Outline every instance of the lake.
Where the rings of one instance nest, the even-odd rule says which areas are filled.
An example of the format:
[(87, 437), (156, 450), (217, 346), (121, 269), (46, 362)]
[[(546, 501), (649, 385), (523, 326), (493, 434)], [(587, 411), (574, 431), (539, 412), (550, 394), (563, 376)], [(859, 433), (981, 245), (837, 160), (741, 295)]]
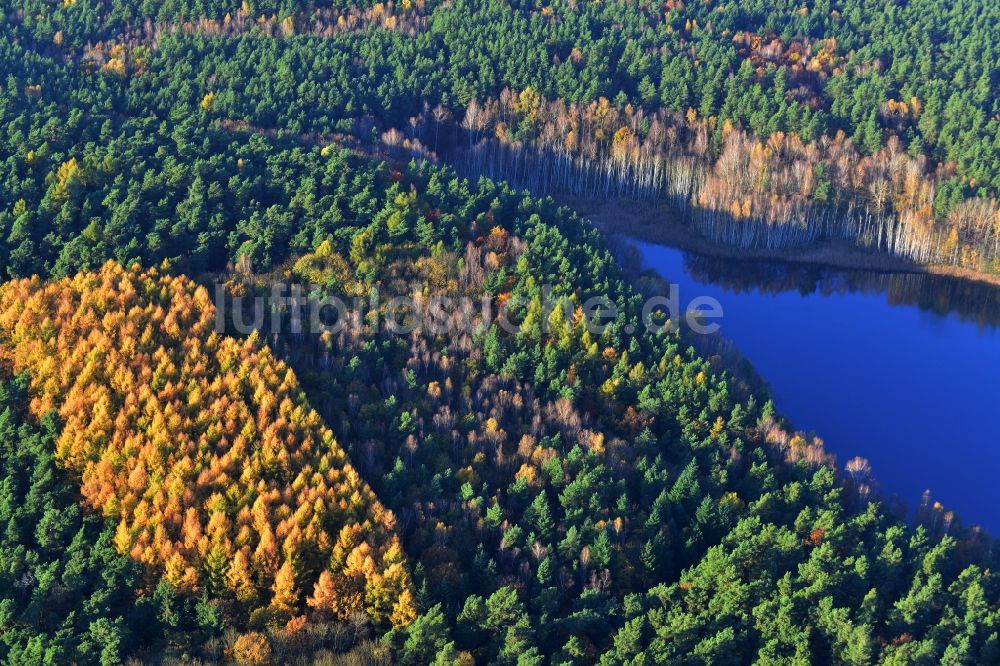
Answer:
[(723, 307), (720, 334), (729, 339), (770, 386), (777, 409), (798, 429), (819, 434), (841, 465), (857, 454), (868, 459), (885, 495), (896, 494), (912, 511), (919, 503), (923, 491), (930, 488), (933, 498), (958, 513), (964, 525), (979, 524), (1000, 535), (1000, 290), (990, 286), (927, 275), (870, 273), (773, 262), (743, 262), (703, 257), (657, 245), (632, 240), (646, 266), (678, 286), (682, 306), (699, 296), (715, 297)]

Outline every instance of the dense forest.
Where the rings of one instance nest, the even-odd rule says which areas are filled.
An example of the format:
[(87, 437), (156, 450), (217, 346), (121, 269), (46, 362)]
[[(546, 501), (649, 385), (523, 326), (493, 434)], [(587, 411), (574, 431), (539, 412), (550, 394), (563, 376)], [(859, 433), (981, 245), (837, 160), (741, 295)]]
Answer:
[[(117, 118), (207, 116), (230, 127), (250, 127), (331, 142), (347, 134), (365, 143), (404, 143), (416, 154), (436, 153), (467, 168), (467, 174), (502, 177), (544, 193), (656, 197), (674, 205), (676, 218), (715, 242), (772, 250), (829, 239), (923, 263), (946, 263), (993, 272), (1000, 257), (1000, 208), (995, 199), (1000, 171), (995, 2), (967, 2), (944, 6), (929, 0), (881, 5), (865, 2), (671, 3), (504, 3), (498, 2), (335, 4), (212, 3), (147, 5), (32, 2), (5, 9), (18, 42), (7, 53), (18, 65), (9, 95), (67, 100), (51, 77), (83, 76), (89, 85), (81, 111)], [(43, 56), (48, 72), (25, 70), (22, 61)], [(18, 145), (23, 154), (40, 146)]]
[[(644, 327), (643, 295), (656, 286), (622, 267), (597, 229), (544, 193), (667, 199), (707, 236), (729, 243), (777, 247), (835, 237), (914, 259), (989, 268), (999, 239), (995, 3), (697, 3), (291, 2), (2, 1), (0, 142), (0, 553), (0, 661), (7, 663), (723, 664), (730, 663), (972, 664), (1000, 662), (1000, 584), (993, 541), (928, 498), (909, 522), (902, 509), (882, 499), (864, 459), (837, 462), (818, 437), (791, 429), (761, 387), (694, 345), (684, 326)], [(368, 301), (373, 311), (337, 331), (302, 331), (290, 317), (265, 317), (243, 336), (256, 305), (282, 284), (302, 285), (314, 297)], [(482, 304), (514, 324), (506, 328), (479, 312), (453, 311), (402, 336), (379, 322), (440, 314), (421, 309), (432, 295)], [(583, 305), (606, 296), (615, 308), (603, 318)], [(410, 297), (416, 309), (396, 313), (393, 297)]]

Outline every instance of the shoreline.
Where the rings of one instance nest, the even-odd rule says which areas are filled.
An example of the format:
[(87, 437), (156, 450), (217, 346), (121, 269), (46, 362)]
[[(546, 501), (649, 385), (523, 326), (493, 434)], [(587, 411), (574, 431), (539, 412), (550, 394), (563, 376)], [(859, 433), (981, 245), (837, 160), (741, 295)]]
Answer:
[(711, 257), (744, 261), (772, 261), (810, 265), (834, 269), (859, 270), (883, 273), (904, 273), (932, 275), (1000, 287), (1000, 274), (989, 273), (961, 266), (935, 264), (921, 265), (895, 256), (865, 252), (846, 242), (827, 241), (809, 246), (782, 250), (737, 248), (721, 245), (705, 238), (683, 225), (670, 222), (670, 211), (662, 205), (625, 200), (598, 201), (562, 196), (553, 198), (559, 203), (569, 206), (607, 235), (627, 236), (637, 240), (669, 246), (685, 251)]

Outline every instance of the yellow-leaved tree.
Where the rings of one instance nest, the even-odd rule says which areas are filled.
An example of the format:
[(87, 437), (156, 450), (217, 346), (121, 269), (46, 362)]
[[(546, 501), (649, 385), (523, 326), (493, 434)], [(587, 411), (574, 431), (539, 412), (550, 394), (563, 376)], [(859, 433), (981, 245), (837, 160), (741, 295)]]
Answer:
[(80, 478), (84, 502), (118, 521), (115, 546), (185, 590), (209, 589), (246, 613), (269, 607), (295, 613), (309, 610), (341, 618), (361, 609), (378, 622), (407, 623), (414, 617), (412, 584), (391, 513), (379, 503), (303, 393), (293, 372), (254, 337), (240, 341), (214, 331), (215, 309), (206, 290), (189, 279), (109, 262), (99, 270), (47, 283), (35, 277), (0, 286), (0, 352), (15, 371), (29, 371), (34, 391), (32, 410), (38, 416), (57, 409), (64, 425), (55, 450), (58, 461)]

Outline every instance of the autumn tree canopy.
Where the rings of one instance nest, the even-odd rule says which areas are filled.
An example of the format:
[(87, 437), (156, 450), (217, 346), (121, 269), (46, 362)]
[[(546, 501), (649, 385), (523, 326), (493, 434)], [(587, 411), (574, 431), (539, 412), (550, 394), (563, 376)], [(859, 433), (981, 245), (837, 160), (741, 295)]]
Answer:
[(32, 412), (39, 416), (56, 409), (65, 425), (55, 444), (57, 461), (78, 476), (86, 505), (118, 520), (113, 542), (120, 552), (159, 571), (177, 588), (225, 596), (247, 612), (268, 607), (295, 613), (309, 607), (343, 618), (362, 609), (378, 622), (406, 623), (414, 616), (406, 559), (395, 536), (393, 515), (380, 504), (304, 396), (292, 371), (255, 338), (237, 340), (214, 333), (215, 312), (206, 290), (189, 279), (108, 262), (101, 270), (49, 283), (36, 279), (11, 282), (0, 288), (0, 326), (4, 356), (14, 368), (32, 375)]

